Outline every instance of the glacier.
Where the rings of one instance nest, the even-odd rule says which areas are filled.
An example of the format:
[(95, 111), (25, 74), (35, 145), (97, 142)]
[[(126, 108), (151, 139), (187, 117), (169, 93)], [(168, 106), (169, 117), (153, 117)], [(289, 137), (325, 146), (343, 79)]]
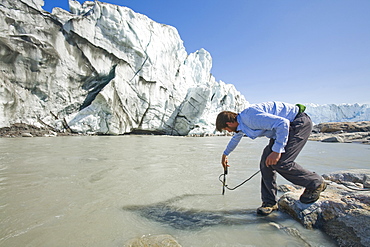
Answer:
[(320, 105), (309, 103), (308, 102), (306, 110), (307, 113), (311, 118), (314, 124), (318, 124), (326, 122), (347, 122), (370, 121), (370, 104), (330, 104)]
[(178, 33), (174, 27), (155, 22), (144, 15), (135, 12), (128, 8), (96, 1), (92, 2), (88, 1), (81, 5), (78, 1), (69, 0), (70, 12), (55, 7), (51, 13), (42, 10), (43, 1), (29, 0), (14, 1), (4, 0), (0, 8), (3, 17), (0, 22), (1, 71), (0, 94), (0, 127), (18, 123), (46, 126), (61, 130), (67, 127), (74, 132), (106, 134), (143, 133), (152, 133), (176, 135), (186, 135), (193, 131), (214, 132), (214, 120), (218, 112), (227, 109), (237, 111), (242, 110), (248, 103), (234, 85), (215, 80), (211, 73), (212, 61), (211, 55), (204, 49), (188, 54)]
[[(179, 135), (214, 133), (215, 129), (214, 122), (218, 112), (225, 110), (241, 112), (249, 103), (241, 93), (231, 84), (216, 80), (211, 73), (212, 63), (211, 54), (203, 48), (188, 55), (178, 32), (174, 27), (156, 22), (144, 15), (135, 12), (129, 8), (97, 1), (87, 1), (81, 4), (77, 1), (69, 0), (70, 12), (56, 7), (50, 14), (42, 9), (44, 2), (40, 0), (3, 0), (0, 9), (3, 18), (0, 19), (0, 127), (6, 127), (16, 123), (23, 123), (51, 128), (60, 131), (68, 129), (73, 132), (118, 135), (128, 133), (143, 133)], [(361, 121), (370, 119), (369, 105), (327, 105), (321, 106), (308, 104), (307, 110), (316, 124), (326, 121)]]

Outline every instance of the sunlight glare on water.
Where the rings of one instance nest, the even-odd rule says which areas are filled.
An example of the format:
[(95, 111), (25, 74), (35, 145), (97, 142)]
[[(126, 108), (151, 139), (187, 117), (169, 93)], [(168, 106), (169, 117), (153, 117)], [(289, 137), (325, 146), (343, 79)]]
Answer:
[[(312, 246), (334, 246), (336, 245), (318, 230), (308, 230), (285, 214), (278, 212), (266, 217), (257, 217), (254, 210), (261, 204), (259, 190), (260, 174), (246, 184), (234, 191), (228, 191), (222, 196), (222, 187), (217, 177), (222, 173), (220, 158), (229, 137), (192, 138), (186, 137), (154, 136), (130, 136), (119, 136), (60, 137), (54, 138), (0, 138), (0, 207), (1, 211), (0, 246), (123, 246), (128, 240), (146, 235), (170, 234), (183, 246), (303, 246), (308, 243)], [(351, 168), (366, 168), (370, 151), (369, 146), (353, 144), (329, 144), (309, 142), (298, 159), (304, 167), (315, 171), (319, 174)], [(258, 170), (259, 156), (268, 139), (249, 140), (245, 138), (229, 158), (230, 167), (227, 179), (231, 187), (238, 184)], [(298, 231), (299, 237), (286, 231), (277, 228), (275, 224)], [(280, 177), (278, 183), (288, 183)]]

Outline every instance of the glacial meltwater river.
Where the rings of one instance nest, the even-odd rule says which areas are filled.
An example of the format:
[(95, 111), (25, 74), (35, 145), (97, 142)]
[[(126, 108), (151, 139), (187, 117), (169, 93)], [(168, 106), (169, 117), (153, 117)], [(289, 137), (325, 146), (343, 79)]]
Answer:
[[(255, 209), (261, 204), (259, 188), (260, 178), (259, 174), (241, 187), (233, 191), (228, 191), (222, 196), (222, 186), (217, 177), (223, 172), (220, 162), (221, 154), (231, 137), (206, 137), (202, 138), (157, 136), (106, 136), (39, 138), (0, 138), (0, 246), (46, 246), (76, 246), (101, 247), (124, 246), (128, 240), (146, 235), (170, 234), (184, 247), (245, 246), (335, 246), (334, 242), (318, 230), (308, 230), (282, 212), (277, 212), (265, 217), (256, 216)], [(370, 145), (309, 142), (297, 160), (301, 165), (320, 174), (351, 168), (369, 168)], [(264, 138), (253, 140), (245, 138), (229, 158), (230, 167), (227, 182), (230, 186), (236, 185), (257, 171), (260, 153), (268, 140)], [(278, 184), (287, 183), (283, 178), (279, 177)]]

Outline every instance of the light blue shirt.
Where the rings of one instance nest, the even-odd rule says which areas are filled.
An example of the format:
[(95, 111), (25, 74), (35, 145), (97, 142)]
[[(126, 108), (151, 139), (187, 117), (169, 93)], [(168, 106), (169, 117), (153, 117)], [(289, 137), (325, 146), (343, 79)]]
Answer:
[(280, 102), (264, 102), (266, 103), (252, 104), (247, 108), (237, 115), (237, 120), (238, 124), (237, 131), (228, 144), (224, 152), (225, 155), (229, 155), (237, 146), (244, 134), (252, 139), (263, 136), (274, 139), (276, 139), (272, 148), (273, 152), (281, 153), (285, 152), (284, 147), (286, 146), (288, 139), (290, 122), (294, 120), (299, 111), (299, 107), (293, 104), (289, 104)]

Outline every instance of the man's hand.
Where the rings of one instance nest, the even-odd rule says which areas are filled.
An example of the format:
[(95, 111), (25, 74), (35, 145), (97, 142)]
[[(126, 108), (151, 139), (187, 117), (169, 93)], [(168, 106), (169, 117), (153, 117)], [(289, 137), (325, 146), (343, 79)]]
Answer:
[(222, 157), (221, 163), (224, 169), (226, 169), (228, 166), (229, 168), (228, 161), (227, 155), (223, 154)]
[(278, 161), (279, 161), (281, 157), (281, 153), (273, 152), (271, 153), (270, 153), (266, 159), (266, 166), (275, 165), (276, 165)]

